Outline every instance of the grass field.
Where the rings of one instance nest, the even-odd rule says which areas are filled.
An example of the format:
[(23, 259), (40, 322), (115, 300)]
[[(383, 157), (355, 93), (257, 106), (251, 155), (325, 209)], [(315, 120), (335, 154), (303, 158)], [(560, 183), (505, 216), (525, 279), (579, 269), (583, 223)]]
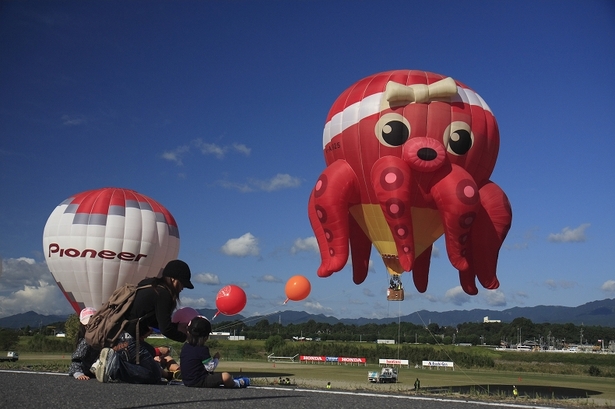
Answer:
[[(419, 377), (421, 385), (420, 395), (435, 394), (489, 400), (512, 400), (512, 385), (516, 385), (519, 391), (519, 402), (550, 405), (613, 408), (615, 404), (615, 382), (613, 378), (490, 370), (436, 370), (401, 367), (399, 371), (399, 382), (395, 384), (375, 384), (367, 382), (367, 371), (379, 369), (377, 365), (358, 366), (354, 365), (320, 364), (310, 364), (294, 362), (269, 362), (265, 360), (239, 360), (233, 361), (221, 360), (218, 370), (252, 377), (255, 385), (278, 385), (278, 378), (289, 378), (293, 387), (312, 388), (325, 388), (328, 381), (334, 390), (378, 391), (387, 393), (406, 394), (414, 394), (414, 380)], [(66, 372), (70, 361), (70, 354), (56, 353), (21, 353), (18, 362), (0, 362), (0, 369), (15, 369), (58, 372)]]

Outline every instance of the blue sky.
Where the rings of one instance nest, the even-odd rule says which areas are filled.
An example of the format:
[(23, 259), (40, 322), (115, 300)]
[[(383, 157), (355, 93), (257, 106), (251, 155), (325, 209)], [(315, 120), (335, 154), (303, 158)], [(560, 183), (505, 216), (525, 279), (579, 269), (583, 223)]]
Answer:
[[(249, 299), (242, 315), (271, 314), (288, 308), (344, 318), (397, 316), (423, 309), (434, 311), (482, 308), (500, 310), (517, 306), (553, 305), (572, 306), (615, 296), (615, 188), (614, 133), (615, 127), (615, 3), (608, 1), (265, 1), (27, 1), (4, 1), (0, 6), (0, 253), (0, 317), (33, 310), (43, 314), (66, 314), (72, 311), (46, 267), (42, 246), (42, 230), (54, 207), (75, 193), (108, 186), (133, 189), (160, 202), (176, 217), (181, 237), (179, 257), (191, 265), (196, 289), (182, 292), (183, 306), (215, 309), (215, 294), (226, 284), (242, 285)], [(450, 76), (476, 90), (488, 103), (498, 120), (501, 142), (499, 158), (491, 178), (507, 193), (513, 208), (513, 225), (500, 253), (498, 269), (500, 288), (469, 297), (460, 290), (458, 276), (448, 260), (442, 238), (436, 242), (427, 292), (419, 295), (406, 275), (406, 301), (386, 302), (387, 273), (376, 251), (372, 250), (372, 267), (363, 285), (353, 285), (349, 266), (328, 278), (316, 277), (319, 260), (307, 214), (307, 198), (325, 165), (322, 150), (322, 131), (329, 108), (340, 93), (362, 77), (394, 69), (418, 69)], [(306, 300), (283, 305), (285, 281), (297, 273), (311, 280), (312, 292)]]

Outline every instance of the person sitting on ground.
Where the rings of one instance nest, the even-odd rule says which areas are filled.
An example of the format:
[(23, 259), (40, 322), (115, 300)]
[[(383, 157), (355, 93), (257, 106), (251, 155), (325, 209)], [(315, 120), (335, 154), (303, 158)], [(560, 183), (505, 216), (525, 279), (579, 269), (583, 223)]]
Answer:
[(241, 377), (234, 379), (230, 373), (226, 372), (214, 372), (219, 362), (220, 356), (218, 351), (212, 358), (209, 348), (205, 343), (208, 339), (212, 329), (211, 324), (205, 317), (198, 316), (192, 319), (187, 328), (187, 339), (182, 348), (180, 355), (180, 360), (182, 379), (185, 386), (192, 387), (211, 388), (221, 386), (230, 387), (228, 388), (247, 387), (250, 383), (249, 378)]
[(181, 367), (179, 365), (171, 355), (171, 348), (167, 346), (163, 346), (159, 347), (155, 347), (155, 360), (160, 363), (162, 368), (172, 372), (178, 371)]
[(153, 358), (155, 362), (157, 362), (160, 367), (160, 372), (161, 378), (168, 380), (166, 381), (180, 380), (181, 376), (180, 366), (171, 355), (171, 348), (168, 346), (163, 346), (155, 347), (146, 342), (146, 338), (154, 331), (150, 329), (150, 331), (141, 337), (140, 340)]
[(90, 371), (92, 364), (98, 359), (99, 351), (89, 346), (85, 340), (85, 330), (91, 316), (93, 316), (97, 311), (93, 308), (88, 307), (81, 310), (79, 317), (80, 324), (76, 339), (76, 347), (71, 357), (71, 363), (69, 367), (69, 374), (78, 380), (88, 380), (95, 377), (95, 374)]
[(160, 364), (161, 370), (161, 376), (169, 381), (174, 380), (178, 380), (181, 378), (181, 374), (180, 365), (176, 361), (171, 355), (171, 348), (167, 346), (154, 347), (154, 360)]

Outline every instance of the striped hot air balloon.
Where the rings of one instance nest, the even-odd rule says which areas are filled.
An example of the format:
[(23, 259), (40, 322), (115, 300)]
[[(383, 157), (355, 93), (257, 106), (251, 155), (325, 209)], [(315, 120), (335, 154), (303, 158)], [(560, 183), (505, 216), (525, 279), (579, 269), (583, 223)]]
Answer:
[(158, 276), (168, 261), (176, 259), (179, 251), (179, 231), (175, 220), (169, 211), (155, 200), (129, 189), (115, 188), (104, 188), (83, 192), (70, 197), (57, 206), (48, 219), (43, 232), (43, 247), (48, 267), (61, 290), (77, 313), (85, 307), (100, 308), (108, 299), (115, 289), (127, 283), (137, 283), (146, 277)]

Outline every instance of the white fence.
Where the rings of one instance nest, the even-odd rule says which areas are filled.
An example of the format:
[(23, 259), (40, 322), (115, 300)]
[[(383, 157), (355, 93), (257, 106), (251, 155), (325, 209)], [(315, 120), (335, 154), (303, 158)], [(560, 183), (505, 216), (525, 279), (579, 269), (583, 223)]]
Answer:
[(275, 356), (272, 354), (271, 353), (268, 357), (268, 361), (270, 362), (283, 361), (291, 362), (295, 362), (295, 359), (299, 356), (298, 354), (294, 356), (290, 357), (280, 356)]

